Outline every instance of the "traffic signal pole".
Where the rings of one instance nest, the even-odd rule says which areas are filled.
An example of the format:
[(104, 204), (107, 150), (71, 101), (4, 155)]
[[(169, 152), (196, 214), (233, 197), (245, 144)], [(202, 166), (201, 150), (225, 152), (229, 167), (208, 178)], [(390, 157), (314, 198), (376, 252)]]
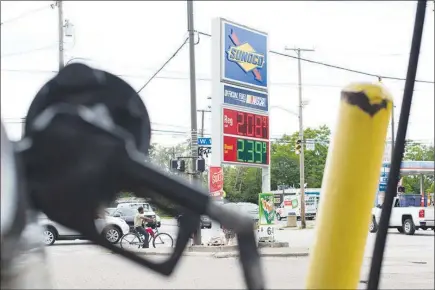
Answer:
[(63, 12), (63, 1), (56, 1), (56, 5), (58, 9), (58, 42), (59, 40), (58, 49), (58, 60), (59, 70), (60, 70), (65, 66), (64, 63), (64, 33)]
[(299, 102), (299, 140), (301, 140), (302, 144), (299, 155), (300, 159), (300, 188), (301, 210), (301, 228), (306, 229), (305, 204), (305, 193), (304, 162), (304, 140), (303, 117), (303, 109), (302, 92), (301, 69), (301, 51), (315, 51), (312, 49), (306, 49), (296, 48), (292, 49), (286, 48), (286, 50), (292, 50), (297, 52), (298, 60), (298, 80)]
[[(194, 28), (193, 5), (193, 0), (187, 0), (187, 18), (188, 22), (189, 42), (189, 52), (190, 74), (190, 91), (191, 99), (190, 97), (191, 109), (191, 154), (193, 158), (191, 163), (192, 181), (193, 183), (197, 183), (200, 177), (197, 173), (197, 166), (196, 162), (198, 158), (197, 129), (197, 120), (196, 97), (196, 83), (195, 60), (195, 51)], [(194, 237), (194, 245), (201, 245), (202, 241), (201, 234), (201, 226), (199, 225), (196, 233)]]

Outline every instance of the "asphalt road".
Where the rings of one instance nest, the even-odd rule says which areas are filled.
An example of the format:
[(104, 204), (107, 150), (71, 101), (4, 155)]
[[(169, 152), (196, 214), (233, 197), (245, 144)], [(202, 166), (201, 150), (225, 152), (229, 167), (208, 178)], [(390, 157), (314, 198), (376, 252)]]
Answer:
[[(182, 263), (171, 277), (163, 277), (152, 272), (84, 241), (75, 241), (71, 242), (59, 242), (47, 248), (47, 253), (52, 274), (52, 282), (54, 287), (60, 289), (115, 289), (187, 289), (241, 289), (245, 287), (238, 262), (236, 258), (222, 259), (207, 257), (184, 256)], [(381, 288), (386, 289), (434, 289), (434, 231), (419, 231), (413, 236), (405, 236), (392, 229), (389, 236), (384, 264)], [(263, 258), (263, 265), (268, 289), (300, 289), (304, 287), (309, 258)], [(281, 241), (288, 241), (292, 247), (308, 247), (314, 242), (314, 232), (311, 228), (304, 230), (287, 230), (277, 231), (276, 238)], [(375, 235), (369, 234), (364, 263), (361, 274), (361, 280), (366, 280)], [(177, 229), (171, 220), (163, 223), (161, 231), (175, 233)], [(214, 235), (217, 228), (214, 224), (211, 230), (206, 229), (202, 231), (204, 239)], [(364, 289), (367, 285), (361, 284), (359, 288)]]

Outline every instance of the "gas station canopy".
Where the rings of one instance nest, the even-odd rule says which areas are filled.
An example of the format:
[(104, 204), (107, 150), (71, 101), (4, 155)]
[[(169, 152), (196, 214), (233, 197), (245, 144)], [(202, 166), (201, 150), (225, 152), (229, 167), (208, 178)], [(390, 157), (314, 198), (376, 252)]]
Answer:
[[(435, 170), (434, 168), (435, 162), (433, 161), (403, 161), (401, 167), (401, 175), (434, 175)], [(390, 163), (383, 163), (382, 167), (386, 167), (388, 168), (390, 167)]]

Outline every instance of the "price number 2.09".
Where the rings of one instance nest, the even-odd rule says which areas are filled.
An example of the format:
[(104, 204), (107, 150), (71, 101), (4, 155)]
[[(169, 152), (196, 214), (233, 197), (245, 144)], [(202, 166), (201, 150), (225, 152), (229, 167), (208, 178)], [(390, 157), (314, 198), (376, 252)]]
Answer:
[(268, 164), (267, 143), (268, 142), (243, 139), (237, 139), (237, 161), (240, 162), (251, 163), (264, 164)]

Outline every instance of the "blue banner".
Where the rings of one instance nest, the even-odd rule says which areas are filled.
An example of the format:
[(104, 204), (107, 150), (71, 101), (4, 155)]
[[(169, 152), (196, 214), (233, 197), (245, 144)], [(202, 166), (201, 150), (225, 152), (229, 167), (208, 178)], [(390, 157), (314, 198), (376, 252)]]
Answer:
[(268, 95), (266, 94), (251, 91), (226, 85), (224, 85), (224, 103), (227, 104), (235, 105), (247, 108), (250, 108), (263, 111), (268, 111)]

